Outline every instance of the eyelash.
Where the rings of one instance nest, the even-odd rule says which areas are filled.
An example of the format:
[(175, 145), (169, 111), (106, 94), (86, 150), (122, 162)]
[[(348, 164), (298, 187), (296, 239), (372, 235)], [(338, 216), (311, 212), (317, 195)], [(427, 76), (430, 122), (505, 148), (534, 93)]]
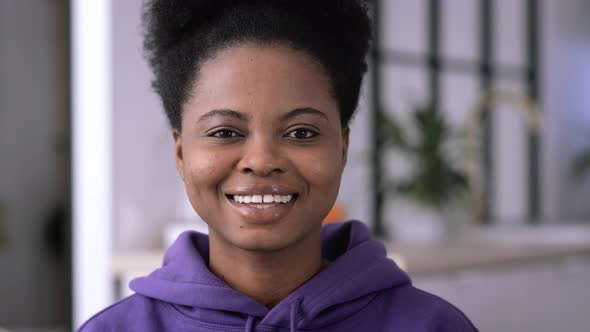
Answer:
[[(299, 140), (308, 140), (318, 136), (318, 133), (316, 131), (306, 128), (296, 128), (288, 133), (286, 136), (290, 138), (293, 138)], [(300, 131), (304, 131), (308, 133), (309, 135), (308, 137), (300, 138), (298, 138), (291, 135), (297, 132), (302, 132)]]
[[(299, 140), (308, 140), (313, 138), (319, 135), (316, 131), (306, 128), (296, 128), (287, 133), (285, 137), (294, 139)], [(212, 137), (222, 139), (229, 139), (244, 136), (234, 130), (226, 128), (223, 128), (207, 134), (208, 137)], [(307, 133), (306, 137), (300, 138), (296, 137), (295, 134), (302, 131)]]
[[(206, 136), (211, 137), (223, 139), (229, 139), (238, 137), (243, 136), (234, 130), (226, 128), (223, 128), (210, 133)], [(221, 135), (221, 133), (230, 134), (230, 136), (225, 136)]]

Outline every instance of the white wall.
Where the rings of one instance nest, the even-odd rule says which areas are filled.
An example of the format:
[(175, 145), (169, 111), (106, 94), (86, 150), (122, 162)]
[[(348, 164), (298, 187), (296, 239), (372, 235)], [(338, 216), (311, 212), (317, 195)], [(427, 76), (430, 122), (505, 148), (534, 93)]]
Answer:
[(72, 89), (71, 93), (72, 143), (72, 261), (73, 325), (77, 327), (94, 314), (111, 303), (113, 299), (113, 293), (110, 277), (112, 242), (112, 189), (113, 185), (112, 164), (112, 63), (111, 59), (112, 39), (110, 34), (112, 30), (112, 20), (110, 0), (92, 1), (71, 1), (71, 65)]
[[(165, 225), (188, 217), (184, 188), (176, 171), (174, 161), (172, 135), (159, 98), (150, 86), (152, 75), (142, 55), (142, 41), (140, 21), (141, 13), (141, 0), (113, 1), (113, 56), (114, 162), (114, 250), (124, 250), (158, 248), (162, 246)], [(192, 212), (192, 221), (197, 222), (196, 213)]]

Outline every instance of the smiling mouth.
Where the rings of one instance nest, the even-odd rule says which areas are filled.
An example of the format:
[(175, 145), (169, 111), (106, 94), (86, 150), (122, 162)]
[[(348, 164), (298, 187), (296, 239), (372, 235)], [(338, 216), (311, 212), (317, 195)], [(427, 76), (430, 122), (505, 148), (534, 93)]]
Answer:
[(272, 207), (277, 205), (290, 203), (294, 201), (298, 198), (298, 194), (289, 194), (285, 195), (277, 194), (256, 194), (252, 195), (225, 195), (229, 200), (240, 205), (255, 207), (259, 209), (263, 209)]
[(295, 205), (295, 203), (299, 197), (299, 194), (295, 193), (288, 194), (289, 191), (276, 191), (271, 194), (270, 191), (261, 190), (250, 192), (240, 192), (233, 194), (226, 194), (227, 199), (235, 212), (241, 216), (241, 220), (252, 225), (271, 225), (285, 219)]

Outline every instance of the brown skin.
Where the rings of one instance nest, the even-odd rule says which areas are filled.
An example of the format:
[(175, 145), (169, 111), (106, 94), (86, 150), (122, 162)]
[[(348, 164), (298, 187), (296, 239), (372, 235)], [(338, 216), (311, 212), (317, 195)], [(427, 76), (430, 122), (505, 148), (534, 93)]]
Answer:
[[(203, 63), (192, 87), (190, 97), (183, 107), (182, 132), (174, 131), (176, 164), (193, 207), (209, 226), (210, 251), (209, 264), (211, 271), (235, 289), (271, 308), (322, 269), (326, 264), (321, 255), (320, 235), (322, 221), (334, 204), (339, 190), (341, 176), (346, 162), (348, 143), (348, 129), (341, 126), (337, 102), (333, 96), (331, 83), (323, 67), (307, 54), (279, 44), (265, 45), (246, 43), (224, 49)], [(263, 223), (240, 214), (226, 195), (244, 189), (255, 191), (277, 185), (283, 190), (297, 194), (297, 199), (279, 213), (266, 215)], [(240, 118), (227, 112), (208, 113), (219, 109), (237, 111)], [(307, 111), (292, 112), (298, 108)]]

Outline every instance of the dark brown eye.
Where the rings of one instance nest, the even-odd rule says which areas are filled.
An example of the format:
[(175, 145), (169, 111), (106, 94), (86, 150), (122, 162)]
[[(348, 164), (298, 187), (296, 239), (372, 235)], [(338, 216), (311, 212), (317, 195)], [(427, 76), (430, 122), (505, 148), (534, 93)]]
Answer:
[(226, 129), (221, 129), (209, 134), (208, 136), (212, 137), (221, 138), (232, 138), (237, 137), (240, 135), (238, 133), (232, 130)]
[(287, 136), (290, 138), (293, 138), (301, 140), (313, 138), (313, 137), (317, 136), (317, 132), (304, 128), (299, 128), (289, 132)]

